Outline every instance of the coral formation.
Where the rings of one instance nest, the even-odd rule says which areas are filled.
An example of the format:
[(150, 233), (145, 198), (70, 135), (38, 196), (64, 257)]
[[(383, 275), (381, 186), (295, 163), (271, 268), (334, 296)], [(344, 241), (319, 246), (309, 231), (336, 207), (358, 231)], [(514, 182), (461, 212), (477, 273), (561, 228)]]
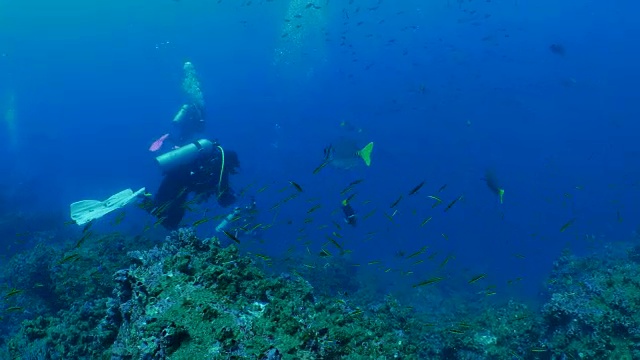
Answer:
[[(130, 238), (121, 235), (91, 236), (81, 251), (73, 245), (64, 252), (42, 243), (27, 254), (14, 257), (9, 264), (18, 272), (2, 273), (4, 280), (11, 278), (15, 284), (30, 283), (34, 288), (5, 294), (0, 355), (11, 358), (78, 359), (419, 359), (640, 359), (640, 318), (634, 310), (640, 302), (640, 246), (621, 251), (619, 246), (604, 254), (582, 258), (565, 252), (556, 262), (546, 289), (545, 302), (539, 309), (511, 300), (505, 303), (491, 302), (486, 294), (479, 294), (480, 301), (463, 303), (432, 289), (415, 291), (440, 305), (434, 311), (420, 313), (390, 295), (375, 298), (354, 280), (357, 275), (343, 258), (327, 269), (333, 280), (317, 275), (305, 278), (296, 271), (271, 274), (262, 269), (259, 262), (241, 253), (236, 245), (222, 246), (217, 238), (199, 239), (191, 229), (181, 229), (172, 233), (160, 244), (143, 237)], [(347, 283), (351, 295), (335, 290), (343, 280)], [(7, 312), (20, 306), (29, 310)]]
[[(375, 309), (364, 311), (346, 301), (338, 301), (328, 298), (318, 298), (307, 281), (296, 275), (267, 276), (248, 257), (240, 256), (235, 246), (222, 247), (216, 238), (201, 240), (191, 230), (182, 229), (173, 233), (161, 246), (144, 251), (129, 251), (129, 266), (116, 271), (111, 282), (112, 293), (81, 288), (99, 299), (91, 301), (74, 292), (70, 293), (77, 301), (67, 303), (68, 309), (22, 322), (20, 332), (7, 343), (12, 356), (18, 356), (33, 343), (44, 344), (52, 358), (171, 359), (228, 358), (275, 359), (282, 358), (337, 358), (351, 354), (360, 354), (362, 359), (394, 354), (404, 357), (417, 353), (417, 347), (406, 330), (408, 314), (390, 298)], [(53, 282), (65, 283), (59, 279)]]

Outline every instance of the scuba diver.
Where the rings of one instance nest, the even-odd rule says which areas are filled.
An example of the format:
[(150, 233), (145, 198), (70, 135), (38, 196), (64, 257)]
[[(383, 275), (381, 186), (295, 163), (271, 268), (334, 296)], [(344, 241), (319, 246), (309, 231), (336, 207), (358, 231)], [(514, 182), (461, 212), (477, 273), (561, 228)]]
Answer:
[(350, 225), (354, 227), (356, 226), (357, 222), (356, 213), (352, 206), (350, 205), (350, 201), (351, 197), (348, 198), (342, 201), (341, 207), (343, 211), (344, 217), (345, 222)]
[(229, 184), (229, 174), (236, 174), (240, 164), (237, 154), (233, 151), (226, 151), (218, 144), (205, 139), (201, 139), (156, 157), (156, 161), (165, 176), (152, 199), (145, 198), (141, 206), (159, 219), (157, 221), (167, 229), (177, 229), (187, 210), (187, 202), (190, 194), (194, 192), (197, 203), (201, 203), (214, 196), (220, 206), (225, 207), (231, 206), (237, 199)]
[(179, 109), (172, 121), (174, 130), (163, 135), (151, 144), (149, 150), (153, 152), (160, 150), (166, 140), (172, 143), (176, 148), (183, 144), (197, 140), (199, 135), (205, 131), (205, 121), (206, 115), (204, 98), (197, 75), (195, 68), (192, 63), (186, 62), (183, 67), (184, 73), (182, 88), (186, 96), (187, 100)]
[(159, 223), (168, 229), (177, 229), (185, 214), (190, 193), (194, 193), (196, 202), (201, 203), (214, 196), (220, 206), (225, 207), (231, 206), (237, 199), (229, 184), (229, 175), (236, 173), (240, 165), (237, 154), (232, 151), (226, 151), (216, 142), (205, 139), (193, 139), (205, 130), (205, 103), (195, 69), (192, 63), (186, 62), (184, 66), (184, 76), (182, 87), (187, 96), (188, 100), (186, 104), (182, 105), (172, 122), (177, 132), (177, 136), (166, 134), (155, 142), (150, 150), (154, 151), (159, 150), (165, 138), (169, 138), (175, 145), (174, 149), (155, 158), (165, 176), (153, 199), (145, 199), (142, 207), (158, 218)]
[[(216, 227), (216, 232), (228, 231), (237, 237), (241, 234), (251, 236), (256, 236), (259, 228), (261, 227), (257, 220), (258, 211), (256, 202), (254, 197), (251, 197), (249, 202), (246, 206), (240, 207), (235, 207), (233, 211), (226, 216)], [(233, 228), (229, 227), (233, 222)]]
[(196, 140), (193, 135), (204, 132), (205, 128), (205, 104), (203, 95), (198, 77), (195, 68), (191, 62), (186, 62), (183, 66), (184, 74), (182, 85), (183, 90), (188, 98), (187, 102), (180, 107), (172, 122), (180, 130), (176, 138), (171, 140), (175, 143), (178, 142), (182, 143)]
[(233, 151), (226, 150), (220, 145), (205, 139), (201, 139), (154, 158), (165, 175), (155, 195), (148, 194), (144, 187), (134, 192), (130, 189), (123, 190), (103, 201), (99, 200), (83, 200), (72, 203), (70, 207), (71, 218), (77, 225), (83, 225), (91, 222), (142, 198), (138, 206), (158, 218), (158, 223), (170, 230), (177, 229), (186, 212), (190, 194), (195, 194), (194, 201), (201, 203), (214, 196), (220, 206), (225, 207), (231, 206), (236, 200), (236, 196), (229, 183), (230, 174), (236, 174), (240, 165), (238, 155)]
[(144, 187), (136, 191), (127, 188), (105, 200), (83, 200), (70, 204), (70, 217), (80, 226), (143, 198), (139, 206), (158, 218), (158, 223), (171, 230), (177, 229), (186, 212), (190, 194), (195, 194), (194, 200), (201, 203), (214, 196), (221, 207), (229, 207), (236, 201), (236, 197), (229, 184), (229, 175), (236, 174), (240, 164), (237, 154), (233, 151), (227, 151), (219, 144), (206, 139), (196, 139), (205, 129), (205, 105), (194, 67), (189, 61), (183, 66), (185, 74), (182, 85), (188, 99), (175, 116), (172, 122), (176, 128), (177, 135), (164, 134), (148, 148), (153, 152), (160, 150), (165, 140), (169, 138), (175, 145), (173, 149), (155, 158), (156, 162), (165, 175), (155, 195), (148, 194)]
[(175, 116), (172, 122), (178, 130), (177, 136), (169, 136), (169, 140), (177, 144), (186, 142), (193, 139), (194, 135), (205, 132), (205, 110), (203, 105), (195, 102), (182, 105), (181, 107)]

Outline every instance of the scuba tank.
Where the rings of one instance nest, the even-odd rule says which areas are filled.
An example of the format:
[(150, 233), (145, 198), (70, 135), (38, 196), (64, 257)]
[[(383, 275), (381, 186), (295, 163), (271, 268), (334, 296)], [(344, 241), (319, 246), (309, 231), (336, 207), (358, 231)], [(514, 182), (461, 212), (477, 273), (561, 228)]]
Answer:
[(199, 156), (211, 154), (214, 150), (215, 146), (212, 142), (206, 139), (201, 139), (159, 156), (155, 159), (163, 173), (169, 172), (179, 167), (193, 163)]
[(223, 219), (216, 227), (216, 232), (221, 232), (226, 229), (226, 228), (231, 221), (240, 213), (240, 208), (236, 207), (233, 212), (232, 212)]

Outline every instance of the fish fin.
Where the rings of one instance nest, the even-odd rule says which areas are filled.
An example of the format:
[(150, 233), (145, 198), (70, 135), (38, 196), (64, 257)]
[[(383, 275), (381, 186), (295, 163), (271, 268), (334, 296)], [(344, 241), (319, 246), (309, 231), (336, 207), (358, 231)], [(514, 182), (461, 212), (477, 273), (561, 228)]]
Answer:
[(373, 148), (374, 143), (370, 141), (367, 145), (357, 152), (357, 155), (362, 158), (366, 165), (370, 167), (371, 161), (371, 155)]

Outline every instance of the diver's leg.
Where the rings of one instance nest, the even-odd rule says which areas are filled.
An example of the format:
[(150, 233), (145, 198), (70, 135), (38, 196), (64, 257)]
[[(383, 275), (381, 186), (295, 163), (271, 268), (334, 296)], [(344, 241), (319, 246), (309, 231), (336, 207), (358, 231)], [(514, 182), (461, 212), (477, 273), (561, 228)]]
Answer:
[(166, 228), (170, 230), (174, 230), (179, 227), (180, 223), (184, 216), (186, 211), (184, 201), (177, 202), (173, 202), (172, 205), (164, 210), (163, 214), (158, 216), (162, 225)]
[(180, 175), (170, 173), (165, 176), (153, 200), (154, 208), (150, 211), (152, 215), (156, 216), (161, 224), (168, 229), (176, 229), (184, 216), (186, 210), (184, 204), (187, 199), (189, 191)]

